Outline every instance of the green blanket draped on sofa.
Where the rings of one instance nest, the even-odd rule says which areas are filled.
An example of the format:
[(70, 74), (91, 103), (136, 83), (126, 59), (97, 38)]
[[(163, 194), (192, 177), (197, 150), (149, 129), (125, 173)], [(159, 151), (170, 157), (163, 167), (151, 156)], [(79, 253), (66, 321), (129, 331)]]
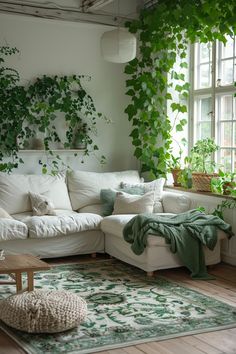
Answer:
[(161, 236), (165, 238), (165, 242), (170, 245), (170, 252), (177, 253), (182, 262), (191, 272), (192, 279), (207, 279), (212, 278), (207, 273), (202, 245), (204, 245), (213, 251), (217, 241), (217, 229), (221, 229), (231, 237), (233, 234), (231, 226), (218, 217), (211, 215), (207, 215), (195, 209), (183, 213), (171, 215), (140, 214), (131, 219), (125, 226), (123, 230), (124, 239), (131, 244), (131, 248), (135, 254), (140, 255), (144, 250), (147, 244), (147, 238), (149, 234)]

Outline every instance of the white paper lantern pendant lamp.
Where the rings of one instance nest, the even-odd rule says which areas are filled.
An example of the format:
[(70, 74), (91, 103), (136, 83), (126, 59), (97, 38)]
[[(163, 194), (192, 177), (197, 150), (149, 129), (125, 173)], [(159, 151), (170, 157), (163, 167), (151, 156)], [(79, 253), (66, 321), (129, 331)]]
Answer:
[(117, 29), (105, 32), (101, 38), (101, 52), (104, 59), (109, 62), (118, 63), (125, 63), (130, 61), (134, 59), (136, 55), (136, 37), (127, 30), (128, 29), (118, 27)]

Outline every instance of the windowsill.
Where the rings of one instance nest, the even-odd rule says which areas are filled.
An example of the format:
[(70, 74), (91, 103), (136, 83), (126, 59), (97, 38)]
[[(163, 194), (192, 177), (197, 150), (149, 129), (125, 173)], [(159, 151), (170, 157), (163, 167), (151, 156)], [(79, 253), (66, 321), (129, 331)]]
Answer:
[(22, 153), (40, 153), (44, 152), (45, 153), (50, 151), (55, 152), (82, 152), (86, 150), (84, 149), (53, 149), (49, 150), (41, 149), (20, 149), (19, 152)]
[(186, 192), (190, 193), (199, 194), (201, 195), (215, 197), (229, 199), (236, 199), (235, 197), (228, 195), (218, 194), (210, 192), (203, 192), (197, 191), (193, 189), (188, 189), (181, 187), (169, 186), (168, 185), (164, 186), (165, 189), (169, 189), (173, 190)]

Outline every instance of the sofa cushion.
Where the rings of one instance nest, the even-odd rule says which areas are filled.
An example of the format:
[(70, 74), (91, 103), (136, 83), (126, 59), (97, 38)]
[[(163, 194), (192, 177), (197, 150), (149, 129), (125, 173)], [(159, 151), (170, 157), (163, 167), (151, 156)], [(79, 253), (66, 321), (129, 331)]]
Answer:
[(110, 189), (101, 189), (100, 194), (100, 199), (102, 204), (101, 207), (102, 214), (103, 216), (107, 216), (112, 214), (114, 208), (114, 204), (116, 197), (117, 192), (123, 192), (134, 195), (142, 195), (145, 193), (143, 188), (129, 188), (121, 189), (115, 190), (117, 189), (108, 188)]
[(103, 189), (112, 188), (116, 189), (119, 188), (121, 182), (123, 181), (131, 183), (139, 183), (140, 179), (138, 171), (132, 171), (110, 172), (101, 173), (81, 171), (70, 171), (67, 176), (68, 180), (68, 185), (69, 193), (73, 210), (77, 210), (86, 206), (93, 204), (100, 204), (100, 190)]
[(94, 213), (100, 215), (102, 215), (101, 204), (93, 204), (89, 205), (79, 209), (79, 213)]
[(183, 194), (179, 194), (175, 193), (167, 192), (164, 191), (162, 195), (162, 202), (163, 208), (165, 213), (170, 213), (177, 214), (188, 211), (189, 210), (191, 203), (191, 199), (187, 196)]
[(136, 184), (133, 184), (122, 181), (121, 184), (121, 188), (130, 188), (128, 189), (135, 188), (141, 188), (145, 191), (143, 192), (146, 193), (152, 191), (155, 193), (155, 201), (153, 211), (155, 213), (162, 213), (163, 211), (163, 207), (161, 201), (161, 197), (163, 192), (163, 188), (165, 181), (165, 179), (163, 178), (159, 178), (155, 180), (150, 182), (144, 182)]
[(17, 220), (4, 218), (0, 219), (0, 242), (3, 241), (18, 239), (26, 239), (28, 236), (28, 229), (27, 227), (24, 223)]
[(147, 213), (151, 213), (153, 212), (154, 200), (154, 192), (149, 192), (143, 195), (131, 195), (127, 193), (121, 192), (117, 192), (114, 204), (114, 208), (113, 213), (114, 215), (119, 214), (134, 214)]
[[(101, 223), (101, 230), (106, 234), (111, 234), (123, 239), (123, 229), (127, 222), (131, 220), (135, 215), (127, 214), (128, 215), (123, 214), (121, 215), (114, 215), (108, 216), (103, 219)], [(165, 240), (162, 236), (153, 235), (149, 234), (147, 241), (147, 245), (150, 246), (166, 246)], [(106, 235), (107, 238), (110, 235)]]
[(2, 208), (0, 206), (0, 219), (3, 218), (12, 219), (12, 216)]
[(72, 209), (65, 181), (65, 177), (61, 176), (37, 175), (23, 175), (13, 174), (9, 175), (1, 172), (0, 175), (0, 206), (4, 209), (10, 214), (15, 214), (30, 211), (32, 210), (29, 196), (29, 192), (33, 192), (35, 193), (42, 194), (50, 198), (54, 204), (55, 208), (60, 209)]
[(89, 213), (81, 213), (71, 212), (70, 215), (61, 214), (57, 216), (46, 216), (48, 215), (40, 216), (36, 216), (28, 217), (22, 221), (27, 225), (29, 232), (29, 238), (46, 238), (60, 236), (65, 236), (76, 233), (82, 231), (92, 230), (96, 230), (100, 229), (100, 223), (102, 219), (100, 215)]
[(13, 214), (32, 210), (31, 209), (31, 206), (28, 193), (31, 189), (27, 175), (17, 175), (13, 174), (9, 175), (0, 171), (0, 207), (6, 210), (9, 214)]

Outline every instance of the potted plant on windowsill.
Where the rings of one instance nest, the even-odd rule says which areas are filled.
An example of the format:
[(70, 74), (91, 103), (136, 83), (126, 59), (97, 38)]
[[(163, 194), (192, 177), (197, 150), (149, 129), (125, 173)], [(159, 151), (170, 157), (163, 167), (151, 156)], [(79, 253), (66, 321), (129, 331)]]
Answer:
[(190, 152), (190, 161), (191, 165), (192, 175), (193, 188), (198, 191), (209, 192), (211, 191), (211, 179), (218, 174), (214, 173), (216, 165), (215, 161), (213, 159), (213, 154), (220, 148), (215, 144), (214, 139), (206, 138), (196, 142), (196, 143), (193, 147)]
[(181, 153), (180, 156), (176, 157), (172, 155), (171, 154), (171, 159), (168, 164), (169, 170), (172, 174), (173, 180), (174, 181), (173, 183), (175, 187), (181, 186), (181, 185), (178, 179), (179, 179), (180, 174), (182, 169), (181, 168)]
[(211, 188), (212, 192), (220, 194), (235, 196), (236, 196), (236, 182), (235, 178), (236, 176), (236, 172), (225, 172), (220, 169), (217, 177), (212, 178), (211, 183)]

